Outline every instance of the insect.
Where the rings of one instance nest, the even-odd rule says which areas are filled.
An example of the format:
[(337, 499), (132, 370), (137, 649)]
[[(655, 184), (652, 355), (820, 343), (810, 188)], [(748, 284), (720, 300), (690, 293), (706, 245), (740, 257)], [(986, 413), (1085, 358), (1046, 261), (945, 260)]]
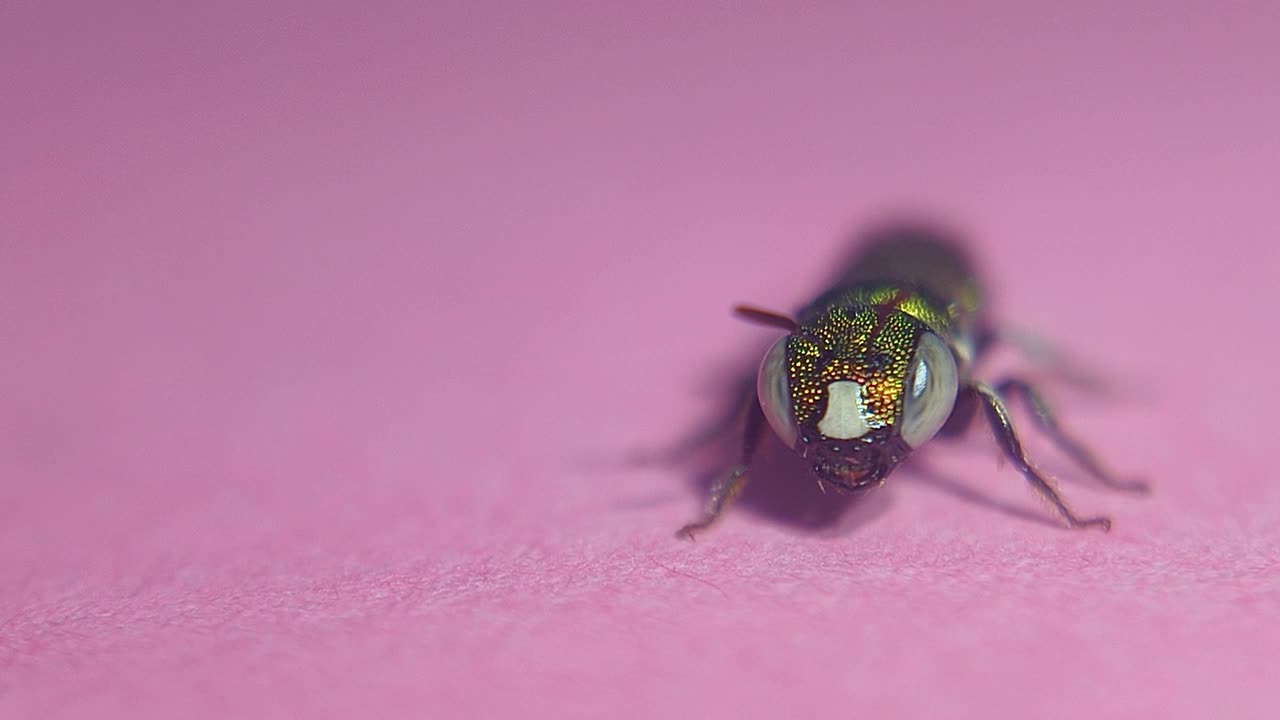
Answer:
[(678, 535), (688, 538), (712, 525), (747, 484), (751, 463), (768, 426), (791, 449), (809, 462), (820, 487), (855, 492), (879, 486), (906, 457), (937, 435), (954, 436), (966, 430), (976, 414), (984, 414), (1002, 452), (1070, 527), (1111, 529), (1108, 516), (1077, 516), (1051, 482), (1028, 461), (1007, 404), (1016, 397), (1028, 404), (1038, 427), (1063, 451), (1100, 483), (1121, 490), (1146, 491), (1145, 483), (1116, 479), (1085, 447), (1063, 430), (1038, 391), (1025, 380), (1014, 376), (990, 384), (974, 375), (975, 364), (1001, 339), (986, 313), (982, 288), (969, 258), (950, 234), (928, 226), (903, 224), (874, 230), (834, 284), (793, 317), (744, 305), (734, 309), (741, 318), (787, 331), (765, 354), (748, 398), (740, 461), (714, 483), (703, 516), (679, 529)]

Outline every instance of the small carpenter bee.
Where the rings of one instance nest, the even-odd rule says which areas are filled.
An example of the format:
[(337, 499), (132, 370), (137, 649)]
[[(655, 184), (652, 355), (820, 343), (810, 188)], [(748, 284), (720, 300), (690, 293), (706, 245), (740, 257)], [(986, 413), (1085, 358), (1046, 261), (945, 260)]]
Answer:
[(1077, 517), (1057, 490), (1027, 459), (1005, 401), (1017, 395), (1030, 405), (1039, 427), (1065, 452), (1102, 483), (1121, 490), (1146, 491), (1145, 483), (1116, 480), (1085, 448), (1064, 432), (1034, 387), (1016, 376), (990, 384), (971, 375), (975, 363), (999, 338), (985, 315), (982, 290), (969, 259), (946, 233), (924, 226), (898, 225), (873, 232), (834, 285), (793, 317), (740, 305), (735, 312), (745, 319), (786, 330), (788, 334), (772, 345), (761, 362), (748, 407), (740, 462), (714, 484), (704, 515), (677, 532), (687, 538), (710, 526), (745, 486), (752, 459), (768, 423), (783, 443), (810, 462), (820, 486), (855, 492), (883, 484), (898, 463), (937, 434), (956, 435), (967, 429), (976, 410), (984, 413), (1003, 452), (1070, 527), (1111, 529), (1108, 516)]

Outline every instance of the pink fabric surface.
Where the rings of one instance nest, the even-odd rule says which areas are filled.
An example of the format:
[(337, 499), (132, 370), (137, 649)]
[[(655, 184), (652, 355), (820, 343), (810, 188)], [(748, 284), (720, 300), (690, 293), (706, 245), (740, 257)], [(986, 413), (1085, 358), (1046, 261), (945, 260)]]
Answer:
[[(16, 3), (0, 9), (0, 718), (283, 717), (1276, 717), (1280, 646), (1280, 507), (1274, 433), (1280, 96), (1276, 91), (1278, 11), (1270, 4), (1001, 4), (871, 7), (694, 4), (246, 3)], [(776, 452), (722, 526), (690, 545), (671, 535), (701, 504), (700, 469), (627, 466), (628, 453), (661, 445), (716, 413), (716, 385), (774, 335), (728, 317), (735, 301), (788, 310), (816, 290), (856, 223), (900, 209), (929, 209), (970, 231), (1004, 321), (1048, 335), (1121, 382), (1117, 398), (1049, 388), (1065, 420), (1117, 468), (1152, 479), (1156, 493), (1143, 499), (1095, 489), (1039, 439), (1029, 445), (1081, 512), (1113, 515), (1111, 534), (1062, 531), (979, 431), (960, 444), (930, 446), (881, 491), (852, 504), (818, 494), (807, 474)]]

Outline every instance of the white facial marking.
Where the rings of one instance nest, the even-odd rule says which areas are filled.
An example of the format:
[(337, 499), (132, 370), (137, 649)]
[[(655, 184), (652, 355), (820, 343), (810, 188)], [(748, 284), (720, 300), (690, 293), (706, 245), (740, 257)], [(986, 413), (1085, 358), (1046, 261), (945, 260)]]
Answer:
[(863, 436), (872, 428), (884, 425), (878, 421), (868, 422), (869, 414), (862, 395), (862, 386), (854, 381), (843, 380), (830, 383), (827, 388), (828, 400), (824, 416), (817, 425), (819, 432), (826, 437), (833, 439), (851, 439)]

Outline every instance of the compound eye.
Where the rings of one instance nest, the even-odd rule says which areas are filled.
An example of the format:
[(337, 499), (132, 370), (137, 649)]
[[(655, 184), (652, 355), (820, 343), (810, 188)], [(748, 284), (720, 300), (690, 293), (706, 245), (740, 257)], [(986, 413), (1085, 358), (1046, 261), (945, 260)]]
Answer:
[(905, 395), (901, 435), (904, 441), (913, 448), (917, 448), (934, 436), (947, 420), (953, 409), (958, 389), (958, 372), (954, 356), (949, 348), (937, 334), (927, 331), (922, 335), (917, 352), (912, 364)]
[(758, 371), (757, 382), (757, 392), (760, 405), (767, 420), (774, 431), (788, 447), (794, 448), (798, 437), (798, 431), (793, 409), (787, 366), (786, 350), (789, 337), (785, 335), (773, 345), (765, 356)]

